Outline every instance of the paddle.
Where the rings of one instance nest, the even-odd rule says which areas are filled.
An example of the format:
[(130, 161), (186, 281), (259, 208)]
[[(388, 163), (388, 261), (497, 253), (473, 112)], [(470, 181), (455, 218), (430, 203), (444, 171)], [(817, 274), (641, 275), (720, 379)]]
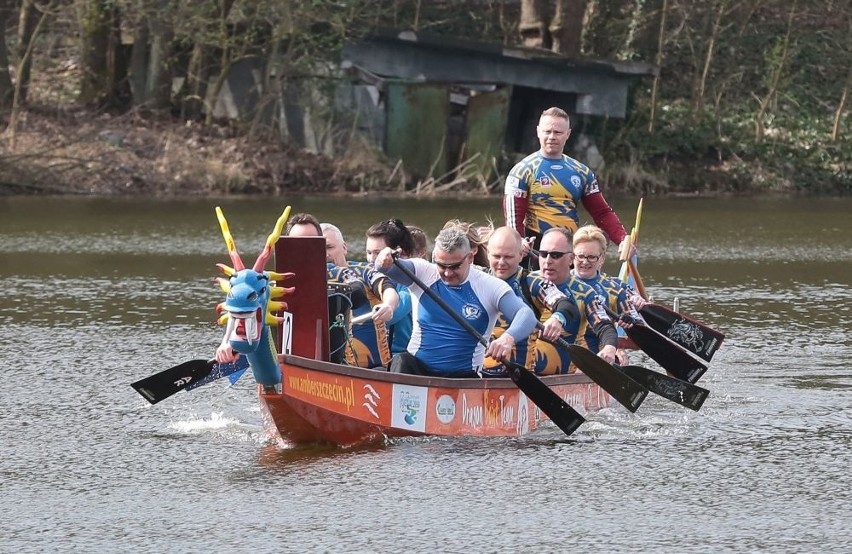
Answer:
[(632, 365), (622, 366), (613, 366), (623, 372), (632, 379), (640, 383), (652, 392), (658, 395), (695, 411), (698, 411), (709, 394), (708, 390), (682, 380), (639, 366)]
[(662, 305), (649, 303), (639, 311), (649, 326), (676, 343), (705, 360), (709, 362), (724, 340), (725, 335), (701, 322), (692, 319)]
[[(625, 328), (626, 334), (638, 347), (659, 364), (669, 373), (678, 378), (693, 384), (706, 372), (707, 368), (703, 363), (696, 359), (683, 348), (652, 328), (640, 322)], [(618, 319), (618, 315), (613, 312), (608, 306), (603, 307), (614, 320)]]
[(214, 360), (195, 359), (183, 363), (132, 383), (131, 386), (151, 403), (155, 404), (173, 395), (182, 390), (187, 390), (237, 371), (249, 365), (244, 355), (240, 356), (237, 361), (225, 364), (219, 364)]
[[(571, 435), (585, 420), (578, 412), (548, 387), (531, 371), (519, 364), (508, 360), (502, 361), (510, 370), (511, 379), (519, 389), (567, 435)], [(432, 290), (394, 255), (393, 263), (415, 284), (482, 345), (487, 347), (488, 341), (467, 321), (459, 314), (454, 311), (439, 295)]]
[[(589, 350), (578, 345), (570, 344), (559, 336), (554, 342), (568, 349), (572, 360), (580, 370), (614, 398), (618, 402), (631, 412), (635, 412), (644, 400), (648, 393), (647, 389)], [(544, 326), (537, 321), (537, 328), (541, 330)]]

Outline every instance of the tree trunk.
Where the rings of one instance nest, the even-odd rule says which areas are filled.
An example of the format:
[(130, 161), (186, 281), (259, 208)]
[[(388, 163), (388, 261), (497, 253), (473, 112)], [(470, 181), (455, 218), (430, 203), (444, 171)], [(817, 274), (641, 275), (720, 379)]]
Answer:
[(232, 65), (232, 53), (229, 45), (227, 23), (230, 11), (233, 5), (233, 0), (228, 0), (223, 3), (221, 12), (219, 14), (219, 30), (221, 39), (222, 49), (219, 67), (219, 74), (216, 80), (213, 84), (213, 88), (210, 97), (210, 104), (207, 109), (206, 124), (212, 123), (218, 99)]
[(79, 99), (84, 105), (101, 107), (116, 100), (118, 76), (118, 65), (120, 42), (119, 14), (117, 4), (112, 0), (87, 0), (85, 5), (81, 30), (82, 39), (81, 84)]
[(16, 76), (18, 82), (16, 87), (19, 91), (19, 104), (22, 106), (26, 105), (31, 74), (32, 61), (30, 56), (25, 55), (29, 44), (33, 41), (35, 30), (38, 20), (38, 14), (34, 0), (23, 0), (21, 5), (18, 24), (18, 39), (16, 47), (16, 57), (19, 69)]
[(547, 21), (549, 20), (547, 10), (547, 0), (522, 0), (521, 5), (519, 31), (524, 45), (528, 47), (549, 49), (552, 41), (549, 34)]
[(650, 103), (650, 110), (648, 132), (653, 133), (654, 129), (657, 103), (662, 70), (663, 56), (665, 41), (666, 18), (668, 9), (668, 0), (663, 0), (661, 10), (657, 49), (655, 63), (658, 67), (658, 71), (653, 80)]
[(557, 0), (555, 14), (549, 28), (552, 39), (552, 50), (568, 57), (579, 57), (582, 51), (582, 44), (583, 24), (588, 0)]
[[(28, 43), (19, 60), (16, 68), (19, 74), (23, 66), (31, 63), (35, 41), (44, 25), (48, 17), (55, 6), (52, 3), (44, 8), (33, 30)], [(12, 105), (9, 120), (8, 130), (10, 138), (10, 147), (13, 151), (16, 147), (16, 141), (17, 121), (22, 108), (22, 91), (23, 81), (18, 79), (15, 84)]]
[(160, 0), (160, 10), (150, 16), (150, 27), (151, 43), (147, 83), (147, 92), (148, 104), (152, 109), (161, 110), (169, 107), (171, 100), (172, 72), (172, 42), (174, 34), (168, 14), (168, 0)]
[(850, 67), (846, 82), (839, 102), (838, 107), (835, 113), (834, 122), (832, 129), (831, 138), (834, 142), (838, 141), (840, 134), (840, 128), (844, 109), (849, 97), (850, 90), (850, 86), (852, 86), (852, 67)]
[(707, 49), (704, 61), (701, 75), (699, 79), (695, 93), (695, 99), (694, 106), (696, 114), (700, 114), (704, 109), (706, 85), (710, 69), (714, 54), (715, 47), (720, 33), (722, 20), (725, 10), (725, 0), (721, 0), (710, 33), (707, 44)]
[(6, 44), (6, 27), (8, 19), (10, 18), (13, 7), (13, 0), (0, 0), (0, 113), (5, 114), (12, 106), (14, 91), (9, 70), (10, 66), (8, 52)]
[(134, 35), (129, 67), (129, 80), (133, 106), (144, 106), (148, 100), (148, 74), (150, 29), (148, 17), (143, 15), (139, 19), (134, 26)]
[(758, 111), (755, 115), (755, 143), (761, 143), (764, 135), (764, 117), (770, 105), (777, 93), (781, 77), (785, 70), (785, 66), (790, 54), (790, 44), (797, 1), (795, 0), (791, 4), (788, 16), (787, 29), (781, 48), (782, 48), (776, 65), (771, 70), (768, 88), (765, 96), (761, 99)]

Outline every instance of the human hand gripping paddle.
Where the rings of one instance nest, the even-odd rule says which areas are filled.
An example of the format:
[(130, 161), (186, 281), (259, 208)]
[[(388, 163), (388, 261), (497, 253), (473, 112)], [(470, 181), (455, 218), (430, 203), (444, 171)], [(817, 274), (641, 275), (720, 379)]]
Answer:
[(227, 376), (248, 367), (246, 356), (239, 356), (236, 361), (221, 364), (213, 360), (194, 359), (183, 363), (132, 383), (131, 386), (153, 405), (183, 390), (188, 390), (219, 378)]
[[(508, 360), (502, 361), (510, 370), (510, 376), (515, 385), (567, 435), (571, 435), (585, 420), (579, 413), (546, 385), (531, 371), (519, 364)], [(444, 310), (483, 346), (488, 347), (488, 341), (467, 321), (459, 314), (454, 311), (442, 298), (433, 291), (394, 255), (393, 262), (412, 282), (422, 289), (424, 293)]]
[[(575, 344), (570, 344), (559, 336), (555, 341), (550, 341), (541, 337), (549, 342), (554, 342), (568, 349), (574, 362), (580, 370), (608, 393), (618, 402), (631, 412), (635, 412), (644, 400), (648, 393), (648, 389), (620, 371), (614, 366), (587, 349)], [(536, 325), (540, 331), (545, 327), (538, 321)]]

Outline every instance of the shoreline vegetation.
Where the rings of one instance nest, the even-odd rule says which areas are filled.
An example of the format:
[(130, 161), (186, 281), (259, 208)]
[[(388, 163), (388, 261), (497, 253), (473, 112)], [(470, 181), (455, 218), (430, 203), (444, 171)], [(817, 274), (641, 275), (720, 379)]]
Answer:
[[(275, 2), (259, 0), (234, 12), (210, 13), (189, 3), (169, 20), (148, 20), (125, 3), (86, 2), (87, 16), (28, 2), (1, 13), (9, 30), (19, 15), (18, 35), (8, 32), (0, 62), (8, 60), (9, 72), (0, 81), (0, 195), (59, 194), (149, 196), (324, 194), (420, 197), (501, 195), (505, 173), (528, 152), (507, 152), (494, 159), (489, 175), (473, 174), (462, 166), (429, 179), (414, 179), (370, 141), (356, 134), (352, 119), (331, 110), (334, 83), (347, 77), (339, 74), (339, 58), (345, 41), (383, 28), (424, 29), (439, 36), (474, 36), (504, 46), (519, 45), (526, 1), (470, 0), (459, 2), (400, 0), (379, 3), (353, 0), (351, 13), (332, 7), (294, 3), (292, 12), (278, 13)], [(641, 78), (631, 90), (628, 119), (578, 118), (583, 134), (591, 139), (603, 163), (597, 167), (584, 152), (566, 152), (593, 167), (607, 196), (670, 196), (852, 194), (852, 119), (849, 114), (852, 68), (849, 64), (852, 13), (830, 0), (801, 5), (780, 0), (693, 3), (677, 0), (644, 3), (620, 0), (612, 5), (588, 0), (577, 50), (581, 58), (650, 62), (660, 66), (659, 79)], [(224, 67), (245, 56), (265, 56), (272, 61), (262, 83), (271, 91), (296, 87), (327, 135), (314, 153), (281, 134), (280, 122), (215, 119), (209, 107), (223, 84)], [(159, 54), (168, 73), (150, 73), (154, 64), (132, 65)], [(171, 50), (157, 51), (159, 32), (170, 40)], [(111, 45), (117, 58), (94, 56)], [(124, 32), (118, 44), (111, 41), (117, 28)], [(96, 13), (109, 3), (117, 12)]]

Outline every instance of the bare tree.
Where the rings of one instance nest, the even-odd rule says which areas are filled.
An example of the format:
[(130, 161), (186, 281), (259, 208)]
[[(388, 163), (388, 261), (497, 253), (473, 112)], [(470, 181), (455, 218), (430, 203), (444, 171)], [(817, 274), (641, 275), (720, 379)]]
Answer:
[(10, 66), (8, 52), (6, 45), (6, 27), (14, 6), (14, 0), (0, 0), (0, 111), (4, 112), (12, 106), (13, 88), (11, 77), (9, 71)]
[(758, 110), (754, 117), (755, 127), (755, 142), (760, 144), (764, 135), (764, 119), (771, 103), (777, 95), (782, 77), (786, 70), (786, 64), (790, 56), (790, 46), (794, 17), (796, 10), (797, 0), (794, 0), (791, 4), (788, 14), (787, 29), (780, 46), (780, 50), (770, 62), (774, 65), (771, 65), (766, 94), (759, 101), (759, 105)]
[[(666, 18), (668, 10), (668, 0), (663, 0), (661, 8), (659, 29), (657, 47), (657, 51), (655, 63), (658, 67), (662, 67), (665, 41)], [(653, 134), (656, 115), (657, 100), (659, 91), (660, 81), (660, 72), (657, 72), (654, 77), (652, 87), (650, 103), (650, 110), (648, 132)]]

